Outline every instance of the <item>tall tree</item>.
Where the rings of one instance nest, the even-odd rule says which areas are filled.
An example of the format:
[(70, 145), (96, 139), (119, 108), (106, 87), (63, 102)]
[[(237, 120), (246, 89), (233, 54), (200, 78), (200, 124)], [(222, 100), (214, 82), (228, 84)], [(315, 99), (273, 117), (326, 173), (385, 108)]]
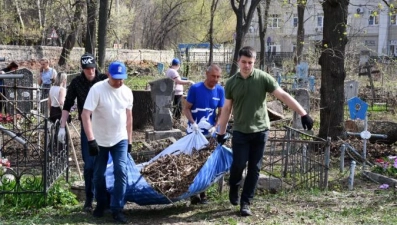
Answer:
[(296, 47), (297, 45), (296, 54), (294, 60), (296, 65), (300, 63), (302, 56), (303, 49), (304, 43), (304, 37), (305, 33), (304, 24), (304, 17), (307, 1), (308, 0), (298, 0), (297, 4), (298, 22), (297, 36), (297, 40)]
[(243, 47), (242, 44), (244, 43), (245, 37), (247, 33), (251, 23), (255, 10), (260, 2), (262, 0), (253, 0), (249, 1), (243, 0), (230, 0), (232, 8), (235, 14), (237, 19), (235, 35), (235, 49), (233, 58), (233, 62), (231, 67), (230, 76), (237, 72), (237, 65), (236, 63), (238, 59), (238, 54), (239, 50)]
[(321, 97), (320, 104), (320, 127), (319, 136), (323, 138), (330, 137), (334, 139), (343, 134), (344, 130), (344, 112), (343, 108), (344, 102), (344, 82), (346, 75), (344, 64), (345, 62), (345, 47), (347, 43), (347, 35), (346, 31), (349, 0), (325, 0), (322, 4), (324, 15), (323, 37), (322, 46), (322, 52), (318, 63), (321, 65), (321, 84), (320, 93)]
[(74, 15), (72, 20), (71, 21), (71, 27), (70, 32), (65, 41), (63, 45), (63, 46), (60, 58), (59, 57), (58, 65), (61, 66), (65, 65), (74, 46), (76, 42), (76, 37), (79, 30), (79, 28), (81, 21), (82, 12), (84, 8), (84, 1), (82, 0), (76, 0), (76, 1), (73, 6), (75, 9)]
[(210, 22), (208, 35), (209, 35), (210, 50), (209, 57), (209, 61), (208, 63), (209, 65), (212, 64), (213, 60), (213, 56), (214, 38), (214, 22), (215, 14), (219, 0), (212, 0), (210, 12)]
[(96, 28), (97, 8), (97, 0), (86, 0), (87, 8), (87, 26), (85, 38), (85, 52), (95, 55), (96, 39)]
[(262, 3), (257, 6), (257, 10), (259, 26), (259, 30), (260, 48), (260, 64), (259, 66), (261, 70), (264, 70), (265, 62), (265, 48), (266, 46), (265, 39), (267, 28), (268, 18), (268, 14), (271, 1), (272, 0), (266, 0), (264, 8), (265, 6), (264, 13), (262, 8), (263, 6), (263, 4)]
[(107, 0), (100, 0), (99, 14), (98, 31), (98, 68), (103, 69), (105, 65), (106, 46), (107, 28), (107, 22), (109, 18), (109, 1)]

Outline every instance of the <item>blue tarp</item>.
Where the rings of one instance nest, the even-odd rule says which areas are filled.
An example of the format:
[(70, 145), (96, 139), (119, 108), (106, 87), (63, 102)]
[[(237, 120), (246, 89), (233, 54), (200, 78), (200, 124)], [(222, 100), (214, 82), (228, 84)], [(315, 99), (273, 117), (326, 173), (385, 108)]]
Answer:
[[(189, 197), (204, 191), (230, 170), (230, 168), (232, 161), (232, 151), (228, 148), (220, 145), (219, 144), (203, 166), (186, 192), (177, 198), (169, 199), (164, 195), (156, 192), (140, 173), (140, 171), (144, 164), (136, 164), (129, 154), (129, 160), (127, 166), (127, 188), (125, 196), (125, 201), (134, 202), (140, 205), (169, 204)], [(111, 158), (108, 163), (108, 167), (106, 171), (106, 181), (107, 187), (110, 193), (112, 192), (114, 180), (113, 171), (113, 166)]]

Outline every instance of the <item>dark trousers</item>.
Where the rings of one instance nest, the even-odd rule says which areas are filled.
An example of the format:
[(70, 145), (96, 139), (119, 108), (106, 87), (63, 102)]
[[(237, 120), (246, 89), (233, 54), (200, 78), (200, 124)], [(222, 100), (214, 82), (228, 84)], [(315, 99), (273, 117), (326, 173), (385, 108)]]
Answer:
[(181, 118), (182, 108), (182, 95), (174, 95), (174, 103), (173, 101), (174, 106), (173, 113), (173, 117), (178, 120)]
[(81, 122), (81, 150), (82, 156), (84, 163), (84, 173), (83, 171), (84, 176), (86, 200), (85, 200), (87, 205), (91, 205), (93, 201), (94, 197), (94, 187), (93, 183), (94, 173), (94, 163), (95, 157), (89, 155), (88, 140), (83, 127), (83, 125)]
[(265, 131), (254, 133), (244, 133), (237, 131), (233, 131), (232, 145), (233, 155), (233, 159), (230, 171), (230, 175), (229, 184), (231, 188), (237, 188), (241, 183), (242, 178), (242, 174), (248, 161), (248, 168), (240, 200), (240, 205), (246, 204), (250, 204), (255, 192), (260, 170), (261, 168), (265, 145), (268, 138), (269, 131)]

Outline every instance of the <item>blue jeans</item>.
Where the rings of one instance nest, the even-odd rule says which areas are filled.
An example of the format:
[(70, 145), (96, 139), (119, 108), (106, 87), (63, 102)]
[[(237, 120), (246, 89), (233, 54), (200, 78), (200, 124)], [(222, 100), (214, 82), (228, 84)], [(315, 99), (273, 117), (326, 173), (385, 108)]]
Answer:
[(230, 171), (230, 175), (229, 184), (231, 188), (235, 188), (241, 184), (242, 174), (248, 161), (248, 168), (240, 200), (240, 205), (246, 204), (250, 204), (253, 198), (259, 176), (259, 173), (261, 168), (265, 145), (268, 138), (269, 132), (268, 130), (260, 132), (254, 133), (244, 133), (237, 131), (233, 131), (232, 145), (233, 155), (233, 159)]
[(124, 198), (127, 184), (127, 159), (128, 140), (123, 140), (111, 147), (105, 147), (99, 146), (100, 150), (95, 160), (94, 178), (94, 182), (96, 193), (96, 197), (97, 203), (99, 207), (105, 207), (108, 201), (108, 197), (105, 193), (107, 192), (105, 174), (106, 169), (109, 156), (109, 152), (112, 157), (113, 161), (114, 171), (114, 187), (111, 199), (110, 208), (113, 212), (117, 212), (122, 210), (124, 206), (125, 202)]
[(90, 206), (93, 201), (94, 195), (94, 187), (93, 183), (94, 173), (94, 163), (95, 157), (89, 155), (88, 142), (83, 126), (82, 122), (81, 124), (81, 148), (82, 156), (84, 163), (84, 173), (83, 171), (84, 177), (85, 187), (86, 201), (85, 205), (86, 204)]

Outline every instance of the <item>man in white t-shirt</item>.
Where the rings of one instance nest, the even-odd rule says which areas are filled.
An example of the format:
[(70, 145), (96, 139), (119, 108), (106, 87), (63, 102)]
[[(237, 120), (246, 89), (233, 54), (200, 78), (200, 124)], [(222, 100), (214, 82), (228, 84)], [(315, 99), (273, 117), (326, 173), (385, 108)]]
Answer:
[[(94, 164), (94, 183), (97, 205), (93, 213), (93, 217), (102, 217), (106, 208), (107, 198), (106, 191), (106, 184), (105, 175), (109, 154), (112, 156), (114, 169), (114, 186), (111, 199), (110, 208), (112, 211), (114, 220), (121, 223), (129, 223), (122, 213), (125, 202), (124, 198), (127, 184), (127, 151), (131, 151), (132, 133), (132, 115), (133, 97), (131, 89), (124, 85), (123, 81), (127, 78), (127, 71), (125, 65), (121, 62), (116, 61), (110, 64), (107, 75), (108, 79), (96, 83), (90, 90), (86, 99), (81, 117), (88, 142), (90, 155), (96, 156)], [(92, 121), (89, 119), (92, 114)]]
[(177, 70), (180, 68), (180, 63), (179, 59), (175, 58), (176, 59), (173, 59), (170, 67), (165, 73), (167, 77), (173, 80), (175, 84), (174, 91), (174, 100), (173, 104), (174, 106), (173, 115), (175, 119), (179, 120), (181, 116), (182, 108), (181, 99), (182, 101), (183, 89), (183, 85), (184, 85), (194, 84), (194, 82), (190, 80), (182, 80)]

